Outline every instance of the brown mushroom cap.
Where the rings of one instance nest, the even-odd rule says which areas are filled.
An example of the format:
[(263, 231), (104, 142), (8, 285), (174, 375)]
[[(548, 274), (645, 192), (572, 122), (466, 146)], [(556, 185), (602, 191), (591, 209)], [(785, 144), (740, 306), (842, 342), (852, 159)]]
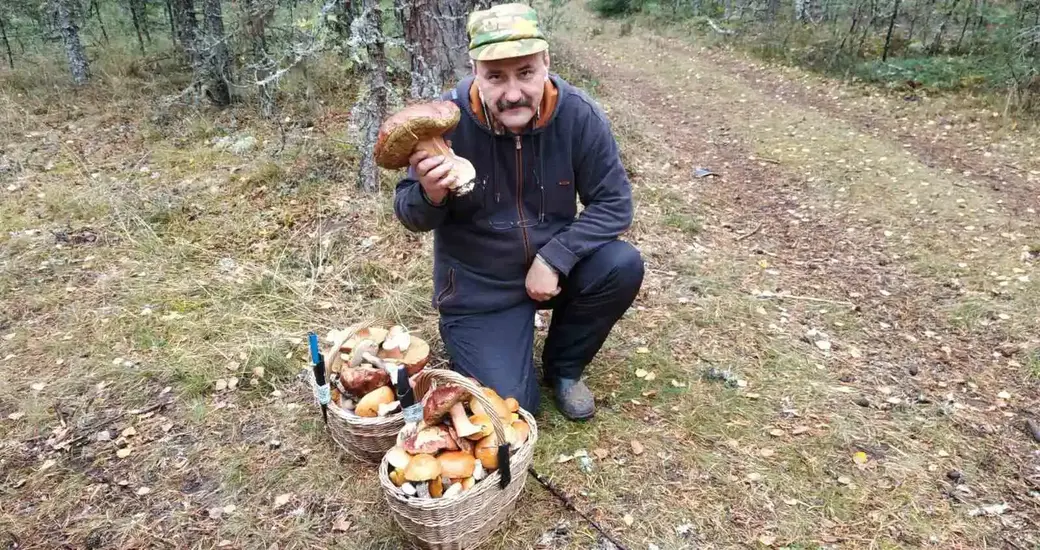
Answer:
[(386, 119), (380, 127), (374, 152), (377, 165), (387, 169), (398, 169), (408, 166), (409, 160), (418, 142), (441, 136), (455, 127), (460, 120), (461, 112), (457, 105), (450, 101), (434, 101), (411, 105), (402, 109)]
[(441, 465), (441, 474), (453, 479), (460, 478), (467, 478), (472, 476), (475, 466), (476, 461), (475, 457), (471, 454), (460, 451), (449, 452), (441, 453), (437, 458)]
[(404, 352), (404, 356), (398, 361), (405, 365), (409, 376), (413, 376), (422, 370), (428, 362), (430, 353), (430, 347), (428, 342), (414, 335), (410, 335), (410, 343), (408, 347)]
[(377, 417), (379, 406), (385, 404), (393, 402), (395, 399), (394, 393), (389, 386), (382, 386), (364, 395), (356, 405), (355, 412), (358, 416), (367, 417)]
[[(511, 421), (511, 411), (506, 403), (493, 388), (484, 387), (483, 390), (485, 395), (492, 404), (494, 408), (493, 412), (497, 414), (501, 420), (507, 421)], [(469, 402), (470, 408), (475, 414), (486, 414), (490, 416), (491, 412), (485, 411), (484, 407), (480, 404), (474, 395)]]
[(380, 387), (390, 385), (390, 376), (385, 370), (363, 365), (362, 366), (345, 368), (340, 372), (341, 381), (345, 389), (355, 397), (363, 396)]
[(513, 397), (507, 397), (504, 401), (509, 411), (513, 413), (517, 413), (519, 409), (519, 404), (517, 400)]
[(456, 451), (460, 449), (451, 437), (447, 429), (442, 425), (424, 427), (403, 441), (401, 445), (404, 450), (413, 455), (424, 454), (434, 454), (440, 451)]
[(477, 441), (494, 433), (494, 428), (491, 420), (486, 414), (473, 414), (469, 419), (471, 423), (480, 427), (481, 431), (471, 435), (467, 438), (473, 441)]
[(424, 454), (414, 456), (405, 470), (405, 480), (413, 482), (419, 482), (432, 480), (438, 478), (441, 473), (441, 466), (437, 459), (431, 454)]
[(437, 387), (426, 396), (423, 407), (423, 420), (428, 425), (433, 425), (438, 423), (444, 416), (448, 414), (453, 406), (458, 402), (465, 399), (469, 396), (469, 392), (460, 386), (453, 384), (448, 384)]

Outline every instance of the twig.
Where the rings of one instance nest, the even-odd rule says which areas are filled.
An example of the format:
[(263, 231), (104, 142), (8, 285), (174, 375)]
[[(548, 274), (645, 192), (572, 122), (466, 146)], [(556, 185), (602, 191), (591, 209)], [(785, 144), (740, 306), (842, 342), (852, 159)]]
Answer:
[(762, 223), (759, 223), (754, 229), (747, 233), (739, 236), (734, 241), (738, 242), (750, 237), (758, 233), (762, 228)]
[[(70, 447), (85, 439), (94, 433), (100, 428), (116, 422), (131, 414), (136, 415), (142, 415), (163, 408), (172, 404), (173, 400), (166, 400), (141, 410), (125, 411), (109, 419), (98, 422), (84, 427), (80, 429), (82, 434), (74, 438), (63, 443), (54, 442), (53, 448), (64, 447)], [(49, 434), (35, 437), (25, 441), (25, 444), (37, 442), (50, 436)]]
[(529, 466), (528, 471), (532, 476), (571, 510), (579, 514), (590, 524), (605, 537), (609, 540), (620, 550), (628, 550), (627, 547), (608, 533), (594, 520), (575, 506), (570, 498), (564, 494), (549, 481), (536, 472), (533, 466)]
[(769, 298), (790, 299), (838, 305), (845, 305), (855, 307), (856, 304), (847, 301), (826, 299), (806, 296), (802, 296), (786, 294), (773, 294), (765, 296), (757, 296), (760, 298)]

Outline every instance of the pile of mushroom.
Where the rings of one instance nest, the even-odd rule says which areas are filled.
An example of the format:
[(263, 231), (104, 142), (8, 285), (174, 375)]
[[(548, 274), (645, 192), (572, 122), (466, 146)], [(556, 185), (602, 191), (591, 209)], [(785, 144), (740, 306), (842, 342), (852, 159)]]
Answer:
[(334, 331), (328, 337), (337, 353), (332, 358), (330, 369), (331, 373), (332, 398), (341, 409), (363, 417), (385, 416), (401, 410), (395, 392), (396, 374), (402, 365), (410, 378), (421, 371), (429, 361), (430, 345), (422, 339), (409, 333), (403, 326), (395, 325), (388, 329), (380, 326), (371, 326), (350, 334)]
[(485, 395), (494, 405), (494, 410), (488, 411), (465, 389), (452, 383), (434, 388), (423, 399), (423, 419), (413, 426), (406, 425), (399, 436), (397, 444), (386, 453), (389, 466), (389, 478), (402, 494), (417, 498), (451, 498), (471, 489), (488, 475), (498, 469), (498, 440), (489, 415), (497, 415), (505, 429), (505, 437), (512, 453), (526, 441), (529, 434), (529, 425), (518, 415), (519, 405), (515, 398), (502, 399), (493, 389), (480, 386)]

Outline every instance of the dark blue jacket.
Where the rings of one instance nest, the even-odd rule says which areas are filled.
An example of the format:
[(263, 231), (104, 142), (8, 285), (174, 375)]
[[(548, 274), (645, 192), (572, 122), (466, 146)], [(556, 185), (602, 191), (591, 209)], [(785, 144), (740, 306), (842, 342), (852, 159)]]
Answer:
[[(497, 136), (473, 107), (470, 93), (473, 76), (467, 77), (442, 97), (456, 102), (462, 113), (459, 125), (447, 136), (455, 153), (469, 160), (476, 169), (477, 183), (469, 194), (460, 197), (450, 194), (445, 204), (436, 207), (427, 200), (412, 170), (397, 184), (394, 207), (396, 215), (411, 232), (434, 231), (434, 273), (433, 306), (444, 314), (480, 313), (510, 307), (530, 299), (525, 290), (525, 278), (536, 253), (557, 270), (563, 281), (576, 263), (629, 228), (633, 213), (630, 184), (620, 159), (618, 147), (603, 111), (584, 92), (555, 75), (549, 76), (557, 92), (555, 104), (547, 108), (540, 125), (515, 135), (508, 131)], [(579, 197), (584, 208), (580, 215), (576, 211)]]

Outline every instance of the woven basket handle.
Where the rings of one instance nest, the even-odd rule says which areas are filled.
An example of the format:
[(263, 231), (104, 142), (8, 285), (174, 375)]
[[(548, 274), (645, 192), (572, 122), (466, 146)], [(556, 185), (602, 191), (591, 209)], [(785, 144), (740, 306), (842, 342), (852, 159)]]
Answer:
[(510, 445), (506, 439), (505, 428), (492, 403), (484, 394), (483, 389), (469, 379), (454, 371), (446, 369), (434, 369), (426, 368), (415, 375), (415, 391), (418, 398), (422, 399), (432, 387), (434, 382), (457, 385), (468, 391), (481, 405), (488, 414), (499, 443), (498, 450), (498, 471), (501, 477), (500, 482), (500, 488), (505, 488), (511, 482), (510, 459)]

